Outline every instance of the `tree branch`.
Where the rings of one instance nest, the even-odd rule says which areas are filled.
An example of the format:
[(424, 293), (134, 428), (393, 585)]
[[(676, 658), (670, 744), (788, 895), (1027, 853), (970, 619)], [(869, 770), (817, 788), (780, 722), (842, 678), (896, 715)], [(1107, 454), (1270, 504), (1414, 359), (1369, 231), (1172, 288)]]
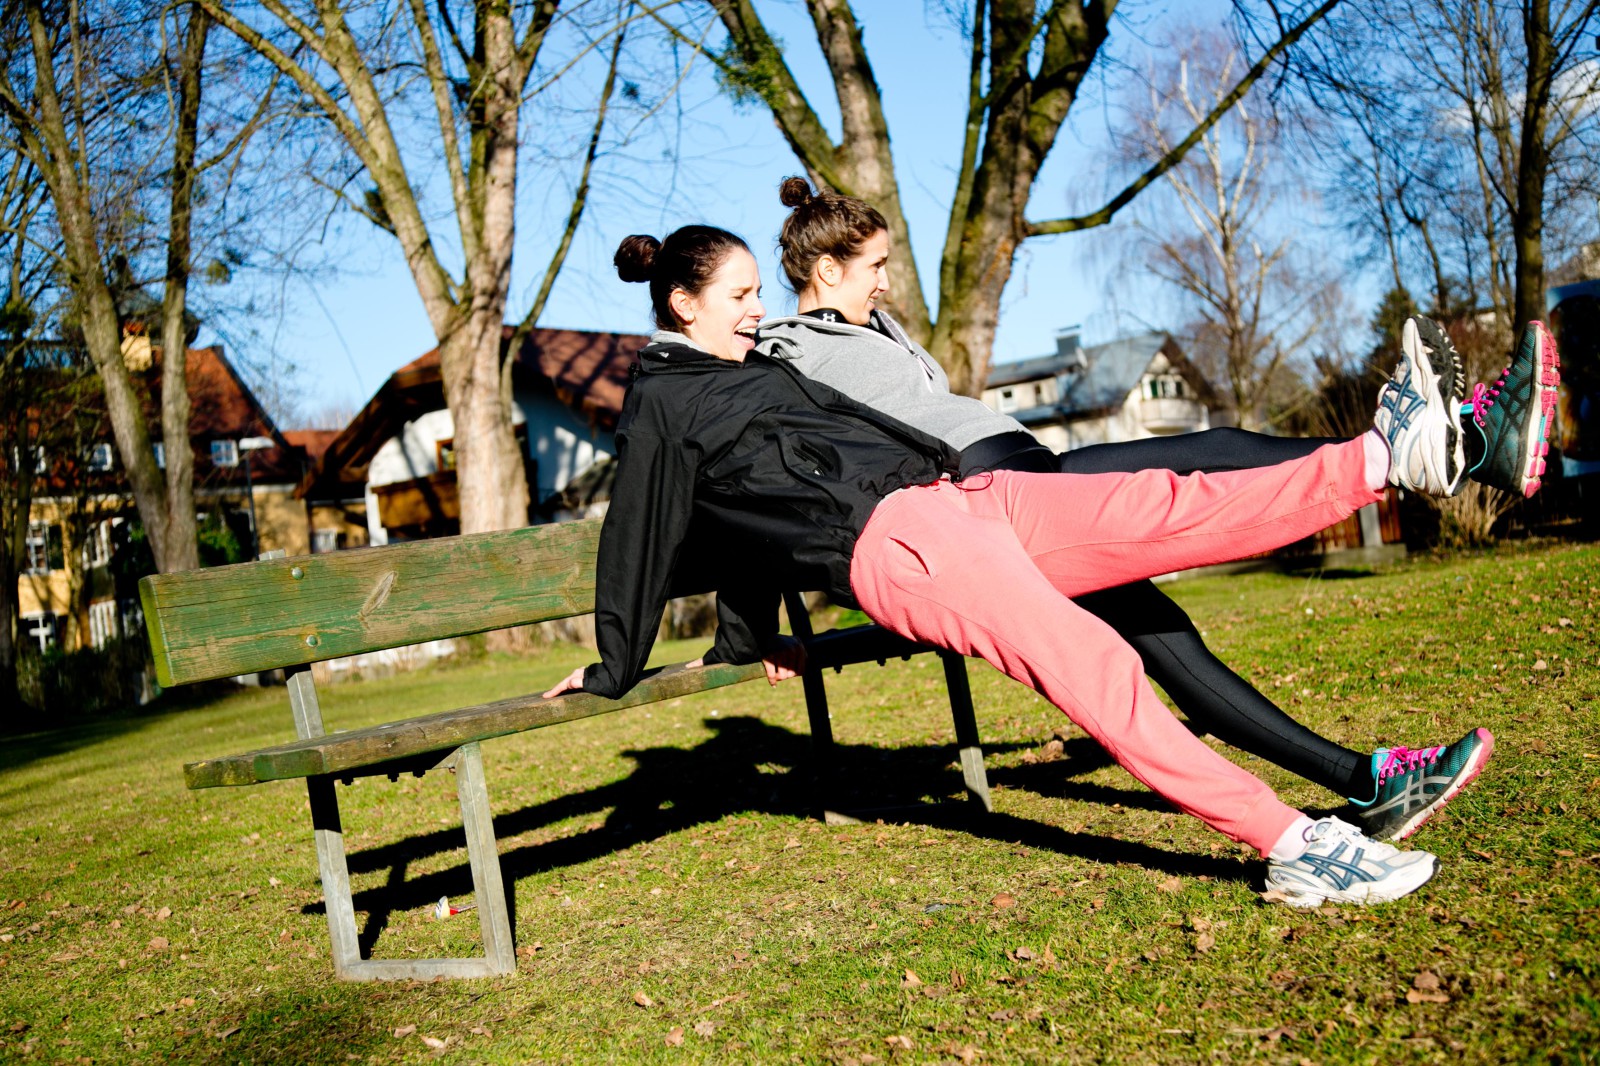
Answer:
[(1106, 224), (1141, 192), (1178, 164), (1192, 147), (1232, 108), (1279, 57), (1296, 43), (1308, 30), (1336, 7), (1343, 0), (1326, 0), (1314, 12), (1272, 46), (1212, 110), (1205, 121), (1198, 126), (1181, 142), (1098, 210), (1082, 216), (1027, 223), (1027, 236), (1039, 236), (1079, 231)]

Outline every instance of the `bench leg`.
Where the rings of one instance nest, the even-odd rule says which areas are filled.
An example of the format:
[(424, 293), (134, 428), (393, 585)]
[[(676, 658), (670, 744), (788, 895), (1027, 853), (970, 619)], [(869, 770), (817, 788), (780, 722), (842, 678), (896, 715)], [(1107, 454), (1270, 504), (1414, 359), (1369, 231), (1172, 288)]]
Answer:
[(359, 979), (354, 972), (362, 964), (342, 832), (342, 826), (333, 777), (315, 776), (306, 778), (326, 914), (336, 975), (342, 979)]
[(475, 899), (485, 951), (485, 959), (491, 973), (511, 973), (515, 967), (515, 951), (506, 893), (503, 884), (491, 809), (489, 804), (480, 746), (476, 741), (459, 748), (456, 766), (458, 791), (474, 886)]
[(315, 837), (336, 975), (343, 980), (427, 980), (437, 977), (487, 977), (513, 972), (515, 964), (514, 946), (479, 745), (475, 742), (457, 749), (455, 763), (460, 802), (485, 953), (484, 957), (380, 960), (361, 957), (334, 777), (318, 776), (307, 778)]
[(944, 666), (947, 689), (951, 707), (962, 773), (970, 801), (987, 812), (994, 811), (986, 775), (964, 657), (953, 652), (941, 651), (940, 656)]

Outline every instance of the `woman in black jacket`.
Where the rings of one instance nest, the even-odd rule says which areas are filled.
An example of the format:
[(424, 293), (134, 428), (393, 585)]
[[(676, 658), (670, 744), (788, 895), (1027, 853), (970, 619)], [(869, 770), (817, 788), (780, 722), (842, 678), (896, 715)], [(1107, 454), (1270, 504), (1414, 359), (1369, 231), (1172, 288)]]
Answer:
[[(579, 689), (614, 698), (635, 685), (643, 669), (690, 527), (717, 530), (745, 576), (762, 574), (771, 585), (819, 588), (909, 639), (979, 656), (1050, 699), (1153, 791), (1269, 858), (1268, 884), (1294, 905), (1390, 900), (1414, 891), (1437, 870), (1434, 856), (1371, 841), (1338, 819), (1315, 821), (1279, 801), (1265, 784), (1208, 748), (1159, 703), (1132, 648), (1066, 597), (1098, 588), (1268, 550), (1323, 528), (1380, 496), (1395, 456), (1448, 448), (1440, 421), (1457, 401), (1455, 376), (1422, 358), (1404, 363), (1382, 399), (1388, 433), (1323, 448), (1304, 460), (1259, 470), (1181, 477), (1166, 471), (1079, 476), (1001, 471), (956, 481), (961, 459), (946, 445), (753, 351), (762, 314), (757, 264), (739, 237), (710, 227), (691, 225), (666, 238), (629, 237), (617, 252), (623, 280), (648, 281), (660, 330), (643, 352), (617, 428), (618, 473), (597, 559), (596, 621), (601, 662), (575, 672), (545, 695)], [(707, 659), (753, 661), (760, 651), (730, 648), (721, 638)]]

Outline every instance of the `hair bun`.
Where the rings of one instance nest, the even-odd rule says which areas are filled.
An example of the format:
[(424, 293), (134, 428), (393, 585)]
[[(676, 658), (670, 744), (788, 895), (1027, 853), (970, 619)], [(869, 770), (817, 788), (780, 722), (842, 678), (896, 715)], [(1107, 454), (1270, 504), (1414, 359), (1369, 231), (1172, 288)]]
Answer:
[(798, 208), (811, 202), (814, 198), (814, 194), (809, 183), (806, 178), (798, 176), (790, 176), (781, 182), (779, 191), (781, 204), (791, 208)]
[(661, 247), (661, 242), (652, 236), (635, 234), (626, 237), (619, 246), (614, 257), (614, 264), (622, 281), (635, 283), (650, 282), (654, 273), (656, 256)]

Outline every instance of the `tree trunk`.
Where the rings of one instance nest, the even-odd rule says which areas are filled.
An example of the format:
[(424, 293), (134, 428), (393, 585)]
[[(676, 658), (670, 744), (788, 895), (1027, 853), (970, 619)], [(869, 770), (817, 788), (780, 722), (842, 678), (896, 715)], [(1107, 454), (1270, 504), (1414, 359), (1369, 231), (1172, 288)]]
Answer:
[(1527, 50), (1527, 82), (1522, 112), (1514, 216), (1514, 287), (1513, 328), (1545, 316), (1544, 265), (1542, 242), (1543, 207), (1549, 160), (1547, 129), (1554, 61), (1548, 0), (1527, 0), (1523, 3), (1524, 33)]
[(193, 452), (190, 441), (191, 401), (187, 385), (187, 355), (186, 296), (191, 271), (192, 211), (204, 53), (211, 21), (198, 5), (190, 5), (178, 82), (178, 111), (174, 142), (165, 284), (163, 296), (161, 422), (166, 466), (166, 535), (156, 566), (164, 573), (195, 569), (199, 566), (196, 515), (193, 491)]
[(20, 131), (50, 191), (63, 246), (69, 284), (80, 302), (85, 346), (102, 379), (107, 413), (138, 511), (148, 533), (158, 565), (166, 557), (170, 539), (163, 477), (157, 467), (141, 401), (122, 356), (120, 329), (114, 300), (106, 281), (88, 183), (87, 147), (75, 143), (61, 104), (55, 73), (55, 55), (42, 6), (34, 0), (25, 7), (34, 61), (34, 85), (40, 111), (32, 128)]
[(510, 395), (501, 368), (504, 328), (502, 303), (499, 312), (487, 309), (469, 319), (440, 343), (441, 369), (447, 403), (453, 420), (461, 532), (468, 533), (519, 527), (527, 524), (529, 493), (522, 456), (512, 428)]

